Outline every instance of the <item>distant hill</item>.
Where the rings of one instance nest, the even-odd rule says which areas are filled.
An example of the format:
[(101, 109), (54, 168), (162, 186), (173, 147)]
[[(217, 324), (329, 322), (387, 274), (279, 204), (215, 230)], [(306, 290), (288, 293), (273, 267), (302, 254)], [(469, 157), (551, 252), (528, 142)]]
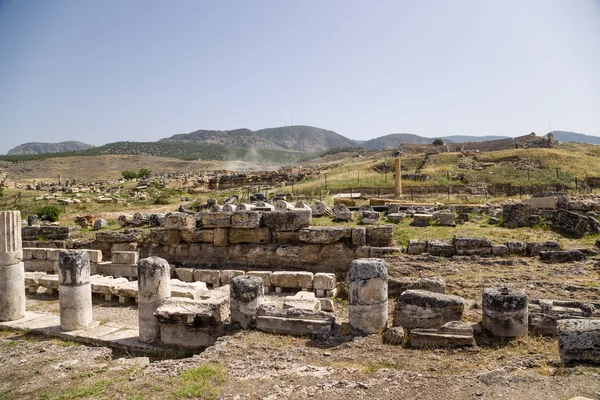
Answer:
[(491, 135), (481, 136), (454, 135), (453, 135), (442, 137), (445, 143), (456, 143), (477, 142), (481, 142), (497, 140), (506, 139), (510, 137), (506, 136), (495, 136)]
[[(397, 148), (402, 144), (431, 144), (436, 138), (425, 137), (413, 134), (404, 133), (402, 134), (391, 134), (369, 140), (361, 144), (361, 146), (368, 150), (388, 150)], [(456, 135), (451, 135), (449, 136), (440, 136), (441, 139), (447, 144), (473, 142), (483, 142), (509, 138), (506, 136), (478, 136)]]
[(158, 142), (176, 142), (218, 144), (228, 146), (247, 148), (252, 147), (259, 149), (293, 151), (309, 153), (321, 152), (336, 148), (357, 147), (355, 142), (333, 131), (309, 126), (296, 125), (292, 126), (271, 128), (254, 131), (247, 129), (239, 129), (226, 131), (200, 130), (185, 134), (178, 134), (161, 140)]
[(66, 142), (54, 143), (33, 142), (22, 144), (12, 149), (7, 152), (8, 155), (28, 155), (37, 154), (56, 153), (80, 151), (95, 147), (91, 145), (77, 141), (64, 141)]
[[(596, 136), (587, 135), (579, 133), (572, 132), (566, 131), (552, 131), (553, 134), (556, 141), (563, 142), (575, 142), (593, 144), (600, 144), (600, 137)], [(547, 137), (547, 135), (544, 136)]]

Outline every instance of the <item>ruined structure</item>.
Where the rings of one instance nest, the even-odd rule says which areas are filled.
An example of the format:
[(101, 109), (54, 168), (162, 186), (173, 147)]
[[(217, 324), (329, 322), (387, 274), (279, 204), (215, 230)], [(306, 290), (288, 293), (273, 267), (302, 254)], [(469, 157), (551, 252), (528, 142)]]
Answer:
[(19, 319), (23, 317), (25, 312), (24, 265), (22, 262), (23, 257), (21, 235), (21, 217), (19, 211), (0, 211), (0, 321), (10, 321)]

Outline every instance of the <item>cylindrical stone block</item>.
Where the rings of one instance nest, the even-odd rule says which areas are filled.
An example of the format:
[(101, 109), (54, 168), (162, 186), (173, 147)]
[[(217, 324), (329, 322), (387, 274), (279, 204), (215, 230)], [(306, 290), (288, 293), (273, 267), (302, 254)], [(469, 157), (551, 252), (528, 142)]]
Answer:
[(17, 320), (23, 318), (25, 314), (25, 301), (26, 303), (24, 280), (24, 265), (22, 262), (17, 264), (6, 266), (0, 266), (0, 322)]
[(240, 275), (233, 278), (230, 283), (230, 304), (231, 320), (240, 324), (243, 329), (247, 329), (255, 324), (256, 316), (257, 311), (260, 305), (264, 304), (264, 284), (262, 278), (255, 276)]
[(483, 312), (482, 321), (482, 325), (495, 336), (502, 337), (515, 337), (526, 336), (528, 329), (528, 299), (526, 293), (520, 289), (503, 287), (505, 288), (484, 288), (482, 298), (482, 308)]
[(382, 259), (367, 258), (352, 261), (348, 274), (349, 314), (349, 323), (352, 327), (367, 333), (376, 333), (381, 331), (387, 326), (388, 314), (388, 274), (386, 264)]
[(164, 259), (154, 256), (143, 259), (138, 262), (138, 303), (139, 325), (139, 337), (142, 342), (151, 343), (160, 340), (160, 327), (154, 313), (158, 307), (161, 301), (171, 296), (170, 281), (170, 267), (168, 262)]
[(60, 318), (61, 330), (68, 331), (82, 329), (88, 326), (92, 321), (92, 297), (90, 275), (90, 264), (88, 252), (85, 250), (64, 250), (59, 252), (59, 298)]
[(23, 257), (21, 231), (21, 215), (19, 211), (0, 211), (0, 266), (6, 266), (18, 264), (20, 263)]

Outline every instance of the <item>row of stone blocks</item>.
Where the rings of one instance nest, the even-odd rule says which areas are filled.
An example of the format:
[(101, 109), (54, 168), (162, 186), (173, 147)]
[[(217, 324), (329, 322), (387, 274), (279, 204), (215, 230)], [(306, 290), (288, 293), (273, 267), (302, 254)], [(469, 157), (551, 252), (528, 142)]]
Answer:
[(232, 279), (237, 276), (246, 275), (260, 278), (263, 282), (263, 286), (267, 294), (273, 286), (276, 293), (280, 293), (285, 289), (314, 290), (319, 297), (332, 296), (336, 288), (336, 281), (335, 274), (329, 273), (316, 273), (301, 271), (260, 271), (226, 270), (198, 269), (190, 268), (176, 268), (175, 272), (178, 278), (186, 282), (190, 282), (199, 281), (216, 287), (230, 284)]
[(417, 255), (425, 253), (435, 256), (451, 257), (455, 255), (478, 255), (483, 256), (492, 255), (497, 256), (510, 255), (537, 256), (544, 252), (552, 252), (562, 250), (560, 244), (554, 241), (540, 242), (535, 242), (509, 241), (504, 244), (493, 244), (490, 239), (474, 237), (473, 238), (463, 237), (454, 237), (451, 241), (439, 240), (429, 240), (425, 241), (415, 240), (410, 241), (407, 249), (407, 253), (413, 255)]

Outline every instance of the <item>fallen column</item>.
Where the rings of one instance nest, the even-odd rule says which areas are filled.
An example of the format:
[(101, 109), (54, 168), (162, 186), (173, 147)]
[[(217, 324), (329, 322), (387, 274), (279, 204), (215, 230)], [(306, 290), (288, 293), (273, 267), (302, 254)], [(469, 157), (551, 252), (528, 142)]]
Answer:
[(59, 295), (60, 323), (62, 331), (70, 331), (82, 329), (88, 326), (92, 321), (92, 298), (90, 274), (90, 264), (88, 252), (84, 250), (64, 250), (59, 253)]
[(230, 304), (231, 320), (240, 324), (243, 329), (247, 329), (254, 326), (256, 321), (257, 308), (265, 302), (263, 293), (264, 289), (263, 279), (257, 277), (242, 275), (232, 278), (230, 284)]
[(138, 261), (138, 302), (139, 324), (139, 337), (142, 342), (151, 343), (160, 340), (160, 327), (154, 314), (161, 301), (171, 296), (170, 283), (170, 267), (167, 261), (158, 257), (150, 257)]
[(495, 336), (502, 337), (516, 337), (525, 336), (528, 331), (528, 298), (524, 291), (518, 289), (505, 287), (503, 288), (486, 288), (483, 290), (482, 301), (483, 317), (482, 315), (482, 325)]
[(369, 333), (375, 333), (380, 331), (387, 326), (388, 313), (388, 275), (387, 268), (384, 261), (380, 259), (369, 258), (352, 261), (348, 274), (349, 312), (349, 324), (354, 328)]
[(0, 321), (11, 321), (23, 318), (25, 314), (25, 299), (24, 270), (21, 234), (21, 216), (19, 211), (2, 211), (0, 214)]

